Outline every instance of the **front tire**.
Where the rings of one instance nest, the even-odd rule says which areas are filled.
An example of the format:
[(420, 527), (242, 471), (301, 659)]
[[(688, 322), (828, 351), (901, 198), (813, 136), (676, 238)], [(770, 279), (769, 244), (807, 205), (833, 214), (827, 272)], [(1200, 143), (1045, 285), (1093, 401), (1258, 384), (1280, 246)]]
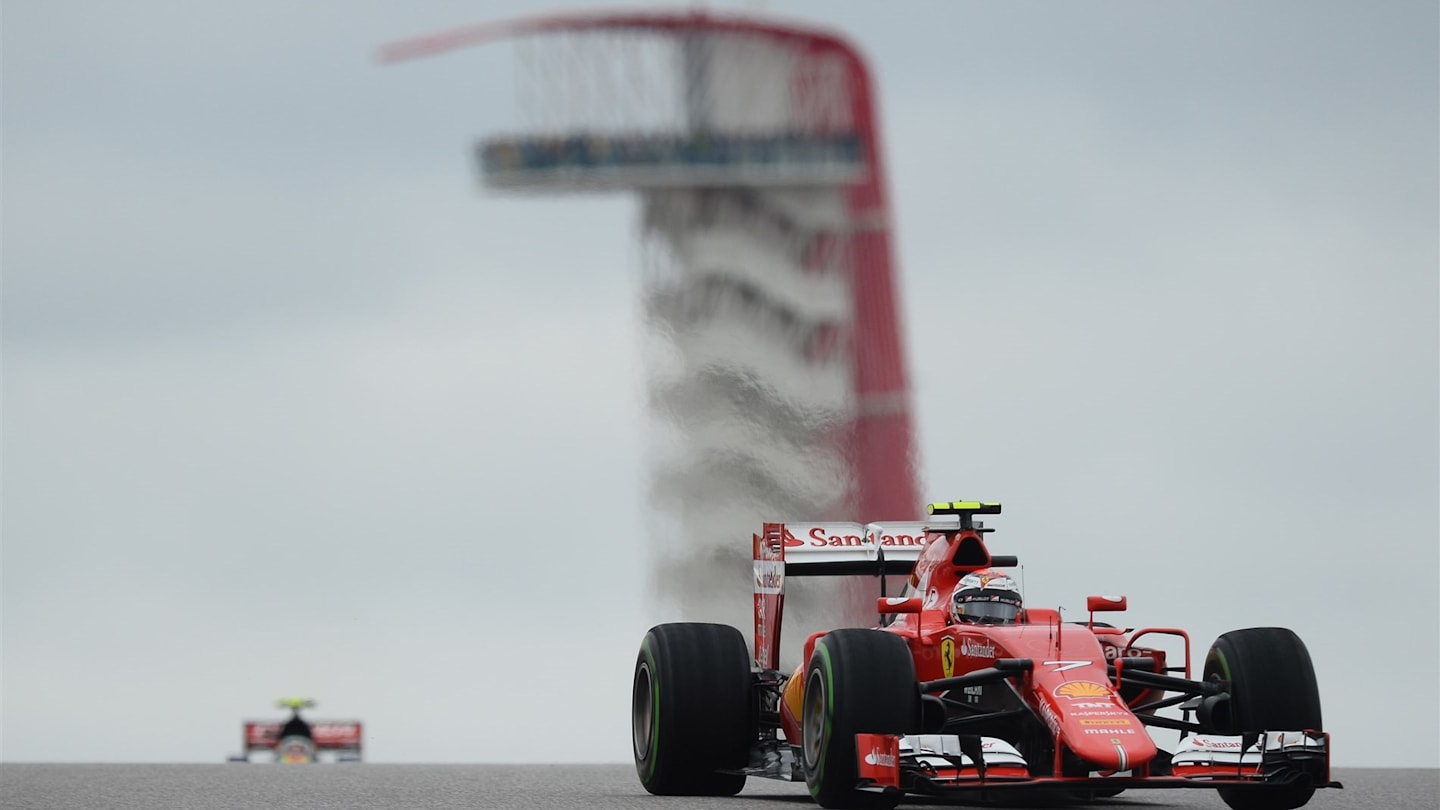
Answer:
[(750, 699), (752, 678), (749, 654), (742, 633), (731, 626), (703, 623), (675, 623), (656, 626), (646, 634), (637, 657), (632, 689), (632, 740), (637, 774), (646, 790), (655, 795), (722, 796), (737, 794), (746, 783), (746, 775), (734, 772), (747, 766), (752, 738)]
[(903, 638), (882, 630), (840, 629), (818, 639), (806, 669), (802, 716), (802, 762), (810, 794), (822, 808), (894, 808), (902, 796), (897, 790), (880, 794), (856, 790), (859, 781), (855, 733), (902, 735), (919, 729), (920, 702), (912, 654)]
[[(1322, 717), (1318, 686), (1308, 651), (1301, 639), (1290, 629), (1269, 627), (1235, 630), (1220, 635), (1207, 653), (1203, 675), (1206, 681), (1228, 681), (1230, 685), (1228, 710), (1210, 720), (1215, 734), (1230, 735), (1265, 731), (1322, 730)], [(1280, 786), (1222, 787), (1216, 792), (1232, 810), (1293, 810), (1307, 804), (1316, 788), (1308, 779), (1293, 784)]]

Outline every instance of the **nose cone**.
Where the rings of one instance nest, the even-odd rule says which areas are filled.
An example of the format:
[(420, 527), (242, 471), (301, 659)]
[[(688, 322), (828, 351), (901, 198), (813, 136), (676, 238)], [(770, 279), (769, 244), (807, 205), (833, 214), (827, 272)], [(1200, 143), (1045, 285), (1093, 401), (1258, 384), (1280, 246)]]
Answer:
[(1041, 714), (1053, 730), (1058, 732), (1063, 742), (1075, 755), (1089, 763), (1098, 771), (1124, 771), (1143, 765), (1155, 757), (1157, 749), (1144, 726), (1106, 682), (1098, 679), (1070, 681), (1058, 684), (1042, 697)]
[(1123, 771), (1138, 767), (1151, 761), (1157, 755), (1157, 748), (1148, 733), (1138, 721), (1132, 720), (1132, 725), (1103, 727), (1081, 726), (1078, 735), (1072, 731), (1066, 735), (1065, 743), (1079, 757), (1094, 766), (1096, 771)]
[(1145, 765), (1154, 758), (1158, 750), (1143, 724), (1133, 714), (1111, 685), (1104, 651), (1089, 628), (1068, 624), (1024, 625), (990, 631), (1008, 657), (1027, 657), (1034, 661), (1030, 684), (1034, 707), (1047, 727), (1066, 747), (1097, 771), (1124, 771)]

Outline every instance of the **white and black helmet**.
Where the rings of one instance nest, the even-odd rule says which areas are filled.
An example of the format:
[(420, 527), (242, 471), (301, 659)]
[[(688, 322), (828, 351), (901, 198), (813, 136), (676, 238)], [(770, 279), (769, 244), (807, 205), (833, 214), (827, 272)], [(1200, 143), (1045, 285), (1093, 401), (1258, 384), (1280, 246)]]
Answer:
[(955, 589), (951, 606), (951, 621), (958, 622), (992, 624), (1012, 624), (1017, 623), (1023, 602), (1017, 582), (1007, 575), (990, 569), (982, 569), (964, 575)]

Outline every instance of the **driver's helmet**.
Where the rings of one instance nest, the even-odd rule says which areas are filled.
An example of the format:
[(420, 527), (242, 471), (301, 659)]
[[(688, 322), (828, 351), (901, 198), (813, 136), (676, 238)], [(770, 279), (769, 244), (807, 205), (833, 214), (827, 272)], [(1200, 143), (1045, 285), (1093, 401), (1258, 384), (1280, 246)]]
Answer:
[(951, 621), (955, 623), (1012, 624), (1017, 622), (1023, 602), (1019, 588), (1015, 580), (1005, 574), (989, 569), (982, 569), (967, 574), (962, 577), (953, 594), (951, 606)]

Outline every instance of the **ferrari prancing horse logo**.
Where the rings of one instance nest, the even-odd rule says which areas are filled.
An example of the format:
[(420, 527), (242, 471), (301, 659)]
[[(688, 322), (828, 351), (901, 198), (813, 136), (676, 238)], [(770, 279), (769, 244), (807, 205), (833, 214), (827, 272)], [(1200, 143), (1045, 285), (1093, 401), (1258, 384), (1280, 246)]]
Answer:
[(941, 643), (941, 658), (944, 677), (948, 678), (953, 676), (955, 657), (955, 643), (953, 638), (945, 637)]

